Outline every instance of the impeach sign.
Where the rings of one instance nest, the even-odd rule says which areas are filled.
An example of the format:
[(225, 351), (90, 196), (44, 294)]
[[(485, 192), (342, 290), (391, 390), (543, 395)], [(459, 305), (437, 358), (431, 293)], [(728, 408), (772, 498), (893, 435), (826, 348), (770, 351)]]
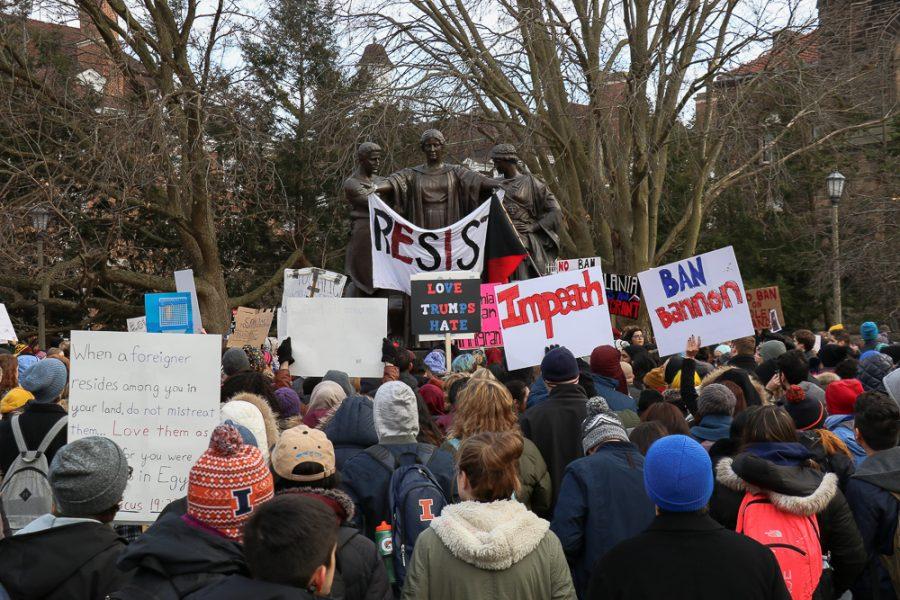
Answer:
[[(609, 305), (609, 314), (635, 319), (639, 316), (641, 296), (639, 279), (634, 275), (623, 275), (612, 273), (604, 273), (604, 284)], [(601, 262), (600, 257), (588, 257), (590, 258), (566, 259), (557, 260), (555, 268), (550, 272), (564, 272), (600, 266)]]

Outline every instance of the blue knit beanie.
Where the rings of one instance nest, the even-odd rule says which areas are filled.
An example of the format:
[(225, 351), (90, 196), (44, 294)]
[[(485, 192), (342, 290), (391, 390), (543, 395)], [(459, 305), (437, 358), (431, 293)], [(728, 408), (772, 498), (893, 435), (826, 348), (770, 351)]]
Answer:
[(570, 350), (564, 347), (559, 347), (551, 350), (545, 355), (541, 363), (541, 375), (544, 381), (551, 383), (561, 383), (578, 379), (579, 375), (578, 362)]
[(41, 403), (52, 403), (61, 395), (67, 383), (68, 373), (66, 366), (59, 360), (52, 358), (46, 358), (38, 362), (26, 372), (24, 380), (20, 382), (21, 387), (33, 394), (35, 398), (32, 402)]
[(872, 341), (876, 340), (879, 334), (878, 327), (876, 323), (871, 321), (868, 321), (861, 324), (860, 329), (860, 335), (864, 341)]
[(707, 505), (712, 493), (714, 484), (711, 461), (707, 452), (699, 443), (684, 435), (671, 435), (660, 439), (651, 446), (646, 456), (644, 464), (644, 481), (647, 494), (660, 509), (671, 512), (691, 512), (699, 510)]

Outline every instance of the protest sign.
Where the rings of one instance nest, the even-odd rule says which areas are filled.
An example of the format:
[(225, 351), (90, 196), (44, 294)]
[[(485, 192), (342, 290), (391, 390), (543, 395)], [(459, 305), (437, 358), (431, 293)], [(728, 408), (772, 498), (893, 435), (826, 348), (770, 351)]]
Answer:
[(270, 329), (274, 314), (274, 309), (255, 309), (243, 307), (238, 307), (234, 319), (235, 326), (233, 332), (228, 338), (227, 347), (241, 347), (248, 345), (258, 348), (264, 343)]
[(428, 230), (417, 227), (399, 215), (373, 194), (369, 196), (370, 228), (372, 239), (373, 283), (375, 288), (398, 290), (410, 294), (410, 276), (419, 273), (430, 273), (442, 271), (470, 271), (480, 274), (483, 266), (485, 245), (491, 202), (487, 201), (457, 222), (442, 229)]
[(495, 290), (495, 284), (490, 283), (480, 285), (481, 303), (481, 331), (475, 334), (472, 339), (461, 339), (456, 342), (459, 350), (468, 350), (479, 348), (499, 347), (503, 346), (503, 339), (501, 334)]
[(140, 332), (147, 333), (147, 323), (146, 316), (139, 317), (126, 319), (127, 327), (127, 332)]
[[(749, 306), (754, 328), (759, 330), (768, 329), (775, 331), (780, 330), (785, 324), (781, 301), (780, 292), (778, 286), (769, 286), (769, 287), (750, 289), (746, 290), (746, 295)], [(773, 328), (773, 323), (771, 317), (771, 310), (774, 310), (777, 317), (777, 330)]]
[[(610, 314), (634, 319), (638, 319), (640, 308), (640, 285), (636, 275), (623, 275), (611, 273), (604, 273), (604, 287), (606, 291)], [(553, 273), (583, 269), (601, 265), (601, 257), (591, 257), (575, 259), (558, 259), (553, 268), (547, 270)]]
[(320, 377), (332, 369), (346, 372), (350, 377), (382, 377), (384, 364), (380, 361), (382, 340), (387, 334), (387, 298), (320, 298), (288, 298), (287, 303), (287, 335), (291, 337), (294, 362), (290, 369), (292, 376)]
[(145, 294), (145, 304), (146, 328), (149, 333), (193, 333), (194, 329), (193, 325), (190, 293), (185, 292)]
[(660, 356), (666, 356), (683, 352), (689, 336), (696, 335), (707, 346), (754, 334), (749, 306), (733, 249), (731, 246), (648, 270), (638, 274), (644, 299), (647, 304), (653, 330)]
[(0, 341), (18, 341), (17, 335), (15, 331), (5, 305), (0, 302)]
[(411, 333), (419, 336), (419, 341), (434, 341), (445, 340), (448, 334), (451, 338), (472, 337), (480, 328), (480, 277), (479, 273), (463, 272), (443, 272), (439, 273), (425, 273), (414, 275), (411, 282)]
[(556, 344), (567, 347), (576, 356), (588, 356), (596, 346), (613, 343), (611, 322), (603, 286), (602, 268), (598, 267), (566, 272), (495, 287), (507, 363), (510, 370), (541, 364), (546, 346)]
[(287, 311), (286, 307), (288, 298), (325, 297), (341, 297), (347, 281), (347, 276), (342, 274), (317, 268), (303, 268), (299, 269), (285, 269), (282, 302), (276, 318), (277, 339), (282, 340), (287, 337)]
[(191, 298), (191, 315), (193, 326), (193, 333), (201, 333), (202, 329), (202, 321), (194, 277), (192, 269), (177, 271), (174, 273), (174, 277), (176, 285), (176, 291), (189, 293)]
[(551, 270), (555, 273), (580, 270), (595, 267), (601, 267), (601, 257), (589, 257), (587, 258), (565, 259), (560, 259), (556, 261), (555, 270)]
[(182, 335), (175, 341), (171, 337), (140, 333), (72, 331), (68, 441), (90, 436), (102, 436), (113, 440), (122, 448), (132, 472), (117, 517), (118, 522), (153, 523), (167, 503), (186, 496), (189, 469), (208, 446), (212, 431), (219, 421), (221, 337), (216, 335)]

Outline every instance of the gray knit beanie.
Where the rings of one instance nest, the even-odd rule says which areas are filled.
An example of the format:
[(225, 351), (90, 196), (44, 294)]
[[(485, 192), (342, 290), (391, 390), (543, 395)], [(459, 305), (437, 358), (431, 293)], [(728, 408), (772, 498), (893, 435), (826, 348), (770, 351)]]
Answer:
[(698, 413), (695, 417), (699, 419), (706, 415), (725, 415), (732, 416), (734, 412), (736, 404), (736, 397), (724, 384), (712, 383), (704, 386), (701, 390), (697, 399)]
[(779, 340), (767, 340), (759, 345), (757, 349), (758, 352), (763, 361), (771, 360), (787, 352), (785, 344)]
[(381, 385), (376, 392), (373, 404), (373, 416), (375, 429), (379, 443), (414, 443), (419, 432), (418, 409), (416, 395), (408, 385), (399, 381), (391, 381)]
[(121, 501), (129, 476), (129, 468), (126, 457), (120, 447), (113, 440), (95, 435), (71, 442), (61, 448), (54, 457), (49, 470), (49, 480), (56, 504), (57, 509), (61, 516), (74, 517), (88, 517), (100, 514), (114, 506)]
[(68, 378), (68, 371), (64, 363), (54, 358), (46, 358), (39, 361), (27, 371), (20, 384), (22, 388), (32, 393), (34, 397), (33, 402), (49, 404), (57, 400), (65, 388)]
[(241, 371), (250, 370), (250, 363), (246, 353), (240, 348), (229, 348), (224, 354), (222, 358), (222, 368), (225, 375), (229, 377)]
[(583, 447), (585, 454), (591, 449), (602, 443), (613, 441), (629, 442), (628, 436), (618, 416), (610, 410), (607, 401), (600, 396), (590, 398), (587, 402), (587, 416), (582, 425)]

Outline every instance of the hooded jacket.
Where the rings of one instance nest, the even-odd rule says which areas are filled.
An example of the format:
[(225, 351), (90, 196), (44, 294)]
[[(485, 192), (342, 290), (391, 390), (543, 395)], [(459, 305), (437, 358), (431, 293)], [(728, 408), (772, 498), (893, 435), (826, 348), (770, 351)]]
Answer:
[(618, 543), (643, 531), (652, 521), (655, 515), (653, 502), (646, 495), (643, 478), (644, 458), (633, 444), (625, 442), (611, 442), (599, 445), (594, 453), (574, 461), (566, 469), (551, 527), (559, 539), (572, 568), (573, 580), (579, 597), (584, 598), (593, 567), (600, 558)]
[(249, 578), (242, 575), (233, 575), (223, 579), (188, 596), (185, 600), (245, 600), (249, 599), (258, 600), (315, 600), (315, 596), (307, 590)]
[[(900, 511), (900, 501), (892, 494), (900, 492), (900, 446), (874, 454), (866, 459), (849, 481), (845, 495), (860, 531), (868, 559), (866, 570), (853, 587), (853, 598), (858, 600), (895, 598), (900, 595), (900, 590), (895, 591), (888, 575), (882, 566), (878, 555), (884, 554), (889, 555), (894, 553), (894, 542)], [(872, 591), (877, 577), (880, 595)]]
[[(861, 537), (845, 498), (839, 489), (837, 476), (831, 473), (824, 474), (817, 470), (800, 464), (778, 464), (745, 451), (733, 459), (724, 457), (716, 466), (716, 483), (738, 492), (752, 491), (764, 494), (779, 510), (798, 515), (816, 515), (820, 531), (820, 539), (823, 556), (830, 551), (833, 576), (830, 582), (824, 576), (818, 590), (823, 591), (833, 584), (834, 597), (840, 597), (856, 579), (864, 567), (866, 559)], [(740, 501), (736, 496), (723, 496), (712, 516), (731, 530), (736, 527)], [(799, 446), (796, 457), (804, 453), (799, 444), (764, 444), (771, 447), (782, 446), (788, 451), (776, 453), (782, 457), (774, 459), (784, 463), (799, 462), (790, 458), (788, 447)], [(736, 504), (724, 506), (725, 502), (737, 500)]]
[(404, 600), (468, 600), (474, 598), (489, 598), (496, 600), (573, 600), (575, 594), (566, 560), (558, 539), (549, 529), (549, 523), (530, 512), (522, 504), (512, 500), (503, 500), (487, 503), (470, 501), (448, 506), (418, 538), (407, 575), (402, 596)]
[(833, 433), (844, 442), (853, 455), (854, 465), (858, 467), (867, 456), (865, 451), (856, 439), (854, 429), (854, 419), (853, 415), (832, 415), (825, 418), (825, 428)]
[[(249, 393), (239, 393), (229, 399), (229, 403), (235, 401), (241, 401), (250, 403), (258, 409), (262, 418), (264, 429), (264, 435), (257, 436), (255, 431), (253, 432), (257, 440), (258, 446), (263, 453), (264, 457), (268, 457), (268, 451), (277, 443), (280, 433), (277, 421), (273, 410), (266, 400), (261, 396)], [(266, 448), (263, 450), (263, 441), (265, 441)], [(228, 403), (222, 406), (223, 411)]]
[(0, 541), (0, 584), (15, 600), (62, 600), (103, 598), (107, 594), (119, 588), (127, 578), (127, 574), (116, 568), (116, 563), (127, 544), (110, 525), (87, 519), (66, 519), (47, 514), (33, 522), (19, 534)]
[(239, 543), (190, 526), (180, 516), (172, 514), (161, 518), (128, 547), (119, 560), (119, 569), (135, 571), (132, 581), (119, 592), (111, 595), (111, 600), (178, 600), (231, 575), (249, 575)]
[(614, 378), (593, 373), (591, 375), (593, 380), (596, 394), (604, 398), (611, 410), (616, 411), (629, 410), (637, 412), (637, 403), (635, 399), (618, 391), (617, 386), (618, 382)]
[(348, 459), (369, 447), (378, 443), (378, 437), (375, 431), (372, 400), (363, 396), (352, 396), (345, 399), (343, 403), (319, 421), (318, 429), (324, 432), (334, 447), (337, 469), (341, 470)]
[(330, 596), (334, 600), (392, 600), (393, 594), (384, 563), (373, 541), (360, 534), (358, 530), (348, 525), (355, 512), (353, 502), (347, 494), (335, 489), (312, 488), (300, 487), (284, 490), (281, 494), (294, 494), (309, 495), (321, 500), (333, 510), (340, 523), (336, 552), (337, 568)]

